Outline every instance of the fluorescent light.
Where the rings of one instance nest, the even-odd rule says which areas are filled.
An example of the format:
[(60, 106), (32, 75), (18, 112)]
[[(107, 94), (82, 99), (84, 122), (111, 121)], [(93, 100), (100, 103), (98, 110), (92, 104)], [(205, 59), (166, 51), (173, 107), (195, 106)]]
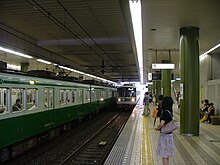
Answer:
[(60, 68), (74, 72), (81, 74), (85, 74), (86, 73), (82, 72), (75, 70), (74, 69), (63, 66), (60, 66), (59, 64), (59, 68)]
[(43, 63), (47, 64), (51, 64), (51, 62), (41, 59), (37, 59), (37, 61)]
[(19, 70), (20, 71), (21, 70), (21, 66), (11, 64), (7, 64), (7, 69)]
[(59, 64), (59, 68), (60, 68), (74, 72), (84, 75), (86, 75), (86, 76), (101, 80), (105, 82), (105, 81), (109, 83), (116, 84), (118, 83), (108, 80), (107, 80), (103, 78), (98, 77), (93, 75), (82, 72), (74, 69), (63, 66), (60, 66)]
[(220, 43), (218, 44), (204, 53), (199, 56), (201, 57), (208, 54), (209, 53), (214, 50), (218, 48), (219, 46), (220, 48)]
[(16, 55), (27, 58), (33, 58), (33, 57), (22, 53), (11, 50), (6, 48), (0, 47), (0, 50), (10, 53)]
[(174, 69), (175, 67), (175, 65), (174, 64), (160, 63), (156, 63), (152, 64), (152, 69)]
[(149, 85), (153, 85), (153, 82), (148, 82), (145, 84)]
[(219, 47), (220, 47), (220, 43), (218, 44), (204, 53), (199, 56), (201, 60), (205, 57), (207, 56), (207, 54), (216, 49)]
[(131, 15), (133, 28), (134, 32), (135, 41), (136, 45), (138, 60), (139, 67), (140, 81), (143, 85), (143, 54), (142, 37), (142, 23), (141, 8), (141, 4), (140, 0), (136, 1), (132, 1), (130, 0), (129, 3)]
[(33, 84), (34, 86), (35, 82), (34, 80), (30, 80), (29, 82), (32, 86)]

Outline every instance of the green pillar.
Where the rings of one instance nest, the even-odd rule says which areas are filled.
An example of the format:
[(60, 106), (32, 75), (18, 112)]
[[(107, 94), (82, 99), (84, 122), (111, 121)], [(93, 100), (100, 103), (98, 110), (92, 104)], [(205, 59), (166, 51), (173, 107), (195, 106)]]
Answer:
[(180, 134), (190, 136), (195, 135), (199, 135), (199, 80), (199, 28), (195, 27), (184, 27), (180, 29), (180, 66), (181, 74), (180, 91), (181, 95), (180, 97), (181, 101), (180, 102), (181, 106), (180, 113)]
[(167, 69), (163, 69), (161, 72), (162, 82), (162, 88), (161, 92), (162, 91), (161, 93), (164, 95), (162, 96), (171, 96), (171, 70)]
[(22, 62), (20, 63), (21, 67), (21, 71), (26, 72), (27, 72), (29, 67), (29, 63), (27, 62)]
[(158, 97), (161, 93), (161, 81), (156, 80), (154, 81), (155, 87), (155, 92), (156, 102), (158, 102)]

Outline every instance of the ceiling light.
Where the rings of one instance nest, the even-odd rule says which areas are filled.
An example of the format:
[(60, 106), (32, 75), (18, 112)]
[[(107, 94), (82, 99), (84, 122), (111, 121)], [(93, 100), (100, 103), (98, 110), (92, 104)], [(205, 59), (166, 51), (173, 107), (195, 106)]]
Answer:
[(93, 75), (82, 72), (74, 69), (63, 66), (60, 66), (59, 64), (59, 68), (60, 68), (74, 72), (84, 75), (88, 76), (89, 77), (90, 77), (104, 81), (109, 82), (107, 83), (117, 84), (117, 83), (112, 81), (101, 78)]
[(199, 56), (201, 60), (202, 58), (203, 60), (203, 56), (204, 58), (207, 54), (216, 49), (219, 47), (220, 47), (220, 43), (218, 44), (204, 53)]
[(130, 0), (129, 3), (131, 15), (133, 28), (134, 32), (134, 36), (136, 45), (137, 54), (138, 58), (139, 72), (140, 78), (140, 82), (143, 83), (143, 54), (142, 37), (142, 23), (141, 8), (141, 4), (140, 0), (134, 1), (132, 1)]
[(5, 51), (5, 52), (13, 54), (19, 56), (27, 58), (31, 59), (29, 58), (33, 58), (33, 57), (22, 53), (11, 50), (6, 48), (0, 47), (0, 50)]
[(37, 59), (37, 61), (43, 63), (47, 64), (51, 64), (51, 62), (41, 59)]

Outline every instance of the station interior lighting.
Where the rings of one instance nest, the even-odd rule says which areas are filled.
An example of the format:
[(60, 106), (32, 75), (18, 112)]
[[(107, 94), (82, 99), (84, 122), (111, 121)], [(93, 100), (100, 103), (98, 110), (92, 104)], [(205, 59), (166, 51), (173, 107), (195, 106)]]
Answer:
[(27, 58), (31, 59), (29, 58), (33, 58), (33, 57), (19, 52), (15, 51), (10, 49), (4, 48), (0, 46), (0, 50), (4, 51), (5, 52), (13, 54), (19, 56)]
[(219, 47), (220, 47), (220, 43), (218, 44), (204, 53), (199, 56), (200, 58), (201, 61), (207, 54), (216, 49)]
[(44, 63), (50, 65), (51, 63), (51, 62), (41, 59), (37, 59), (38, 62)]
[[(79, 74), (86, 75), (86, 76), (101, 80), (104, 82), (110, 83), (114, 85), (118, 84), (117, 83), (103, 78), (99, 77), (89, 74), (83, 72), (70, 68), (56, 64), (54, 64), (52, 65), (56, 65), (60, 68), (74, 72)], [(0, 46), (0, 50), (5, 52), (13, 54), (19, 56), (27, 58), (33, 58), (33, 57), (16, 51), (10, 49), (4, 48)], [(20, 70), (20, 66), (9, 64), (7, 64), (7, 66), (9, 69)], [(37, 61), (42, 63), (50, 65), (51, 64), (53, 64), (52, 63), (48, 61), (41, 59), (37, 59)]]
[(142, 36), (142, 23), (141, 8), (141, 4), (140, 0), (130, 0), (129, 2), (130, 10), (132, 21), (133, 28), (134, 32), (134, 36), (136, 45), (137, 54), (138, 58), (139, 71), (140, 77), (140, 81), (142, 85), (143, 83), (143, 53)]
[(80, 74), (93, 78), (101, 80), (104, 82), (106, 82), (116, 85), (117, 83), (103, 78), (99, 77), (89, 74), (76, 70), (68, 67), (58, 65), (58, 67), (63, 69), (67, 70)]

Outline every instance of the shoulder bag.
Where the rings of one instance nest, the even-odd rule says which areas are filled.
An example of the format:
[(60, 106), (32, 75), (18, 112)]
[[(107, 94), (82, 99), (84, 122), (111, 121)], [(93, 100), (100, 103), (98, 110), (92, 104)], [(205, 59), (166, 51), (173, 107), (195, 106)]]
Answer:
[(164, 125), (163, 126), (161, 129), (161, 133), (165, 133), (163, 134), (169, 133), (177, 129), (178, 127), (178, 125), (176, 121), (175, 120), (174, 121), (172, 116), (171, 113), (167, 110), (165, 111), (168, 111), (172, 118), (172, 119), (170, 122)]

